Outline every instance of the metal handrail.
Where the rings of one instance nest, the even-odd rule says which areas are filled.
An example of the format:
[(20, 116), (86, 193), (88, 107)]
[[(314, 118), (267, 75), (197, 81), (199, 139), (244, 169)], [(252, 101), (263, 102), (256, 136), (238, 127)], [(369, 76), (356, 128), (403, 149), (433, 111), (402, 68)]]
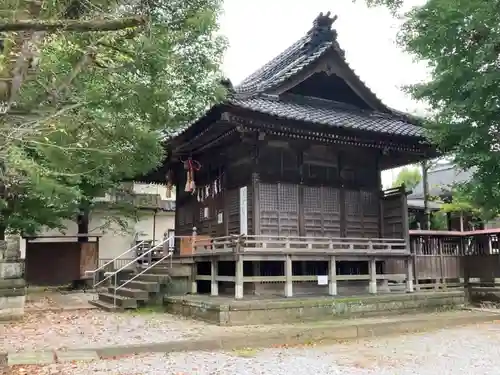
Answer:
[(92, 273), (94, 278), (93, 282), (93, 286), (94, 288), (107, 279), (105, 279), (96, 283), (95, 277), (97, 273), (106, 267), (120, 258), (124, 255), (135, 249), (141, 245), (145, 243), (145, 241), (143, 240), (119, 255), (111, 260), (107, 262), (103, 265), (99, 267), (94, 270), (88, 270), (84, 273), (88, 274)]
[[(141, 259), (150, 254), (156, 249), (161, 246), (170, 241), (171, 238), (175, 238), (175, 236), (170, 236), (162, 241), (160, 244), (156, 245), (145, 252), (128, 263), (119, 269), (111, 273), (104, 279), (100, 282), (100, 283), (111, 278), (112, 276), (114, 279), (114, 306), (116, 306), (116, 297), (117, 277), (118, 273), (124, 270), (124, 269), (137, 262), (137, 260)], [(151, 268), (151, 266), (145, 269), (146, 270), (147, 270)], [(172, 255), (170, 250), (168, 255)], [(164, 256), (165, 260), (168, 256)], [(157, 261), (155, 265), (158, 263)]]
[(172, 260), (173, 251), (169, 250), (168, 254), (164, 256), (159, 260), (154, 263), (152, 263), (146, 268), (139, 273), (135, 275), (131, 278), (127, 280), (122, 284), (118, 286), (115, 277), (115, 284), (113, 290), (114, 294), (113, 301), (114, 306), (116, 306), (116, 299), (117, 291), (123, 288), (129, 283), (133, 281), (140, 276), (158, 264), (170, 257)]

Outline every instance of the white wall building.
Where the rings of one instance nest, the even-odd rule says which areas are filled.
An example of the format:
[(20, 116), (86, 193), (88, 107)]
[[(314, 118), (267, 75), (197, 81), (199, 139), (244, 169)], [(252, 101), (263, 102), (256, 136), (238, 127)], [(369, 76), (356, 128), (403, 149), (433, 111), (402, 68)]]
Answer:
[[(125, 230), (117, 223), (110, 221), (109, 218), (112, 214), (103, 210), (96, 210), (91, 213), (89, 227), (89, 234), (101, 235), (99, 242), (99, 260), (109, 259), (110, 260), (118, 256), (134, 245), (136, 240), (155, 240), (157, 243), (162, 241), (165, 233), (173, 233), (175, 226), (175, 210), (173, 210), (175, 201), (175, 189), (171, 196), (167, 198), (167, 188), (163, 185), (134, 183), (133, 190), (135, 194), (147, 195), (168, 202), (173, 202), (169, 206), (170, 210), (165, 210), (141, 209), (138, 221), (129, 219), (124, 216), (120, 219), (128, 222), (128, 228)], [(65, 230), (61, 231), (54, 229), (48, 229), (40, 233), (41, 238), (35, 241), (74, 241), (75, 237), (70, 236), (76, 235), (78, 230), (76, 221), (65, 221)], [(21, 256), (25, 259), (26, 240), (21, 240)], [(65, 236), (68, 238), (47, 238), (47, 236)]]

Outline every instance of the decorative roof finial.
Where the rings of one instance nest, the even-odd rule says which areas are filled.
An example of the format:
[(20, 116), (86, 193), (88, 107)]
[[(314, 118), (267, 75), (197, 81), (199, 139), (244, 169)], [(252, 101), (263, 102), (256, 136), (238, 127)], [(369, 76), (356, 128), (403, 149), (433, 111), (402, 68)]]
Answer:
[(332, 25), (338, 17), (334, 16), (330, 18), (331, 12), (325, 13), (324, 15), (322, 11), (316, 18), (313, 23), (313, 27), (309, 32), (310, 37), (310, 41), (306, 45), (309, 47), (313, 47), (318, 45), (326, 41), (331, 41), (335, 39), (337, 35), (336, 30), (332, 30)]
[(336, 15), (331, 18), (330, 17), (331, 13), (329, 10), (326, 14), (320, 13), (313, 23), (313, 29), (315, 29), (319, 31), (328, 31), (332, 30), (332, 24), (336, 21), (338, 17)]

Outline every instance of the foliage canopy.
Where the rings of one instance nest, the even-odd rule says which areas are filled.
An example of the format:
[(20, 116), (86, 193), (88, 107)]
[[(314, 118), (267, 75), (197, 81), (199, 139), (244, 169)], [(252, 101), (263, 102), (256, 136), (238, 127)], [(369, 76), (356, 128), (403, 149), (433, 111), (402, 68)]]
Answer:
[(221, 8), (221, 0), (125, 0), (121, 1), (95, 0), (40, 1), (36, 0), (6, 0), (0, 6), (0, 110), (0, 172), (0, 234), (6, 229), (17, 232), (34, 232), (42, 225), (57, 226), (62, 218), (72, 217), (91, 208), (93, 198), (119, 187), (121, 181), (145, 174), (159, 165), (164, 155), (161, 141), (162, 133), (170, 132), (191, 121), (224, 95), (219, 68), (226, 40), (217, 35), (218, 27), (217, 19)]
[[(500, 30), (498, 19), (500, 8), (500, 1), (464, 0), (427, 0), (420, 6), (414, 8), (405, 14), (404, 22), (399, 34), (399, 43), (419, 61), (427, 64), (431, 78), (426, 82), (414, 85), (408, 88), (415, 99), (421, 100), (429, 105), (432, 115), (428, 120), (430, 135), (442, 152), (453, 155), (454, 161), (459, 168), (468, 170), (475, 167), (471, 181), (456, 187), (463, 196), (475, 206), (494, 215), (500, 212), (500, 97), (497, 92), (500, 82)], [(384, 5), (396, 13), (405, 2), (401, 0), (367, 0), (368, 5)]]

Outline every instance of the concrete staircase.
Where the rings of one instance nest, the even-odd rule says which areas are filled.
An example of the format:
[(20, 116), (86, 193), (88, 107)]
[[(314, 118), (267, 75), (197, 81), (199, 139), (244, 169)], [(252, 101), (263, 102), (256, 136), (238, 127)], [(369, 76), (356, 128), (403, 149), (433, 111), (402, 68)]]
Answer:
[(146, 272), (131, 281), (130, 280), (141, 271), (140, 267), (139, 269), (117, 284), (122, 285), (126, 283), (125, 286), (116, 290), (116, 305), (114, 304), (115, 296), (115, 288), (110, 280), (107, 286), (98, 289), (98, 299), (89, 302), (92, 304), (106, 311), (123, 311), (129, 309), (136, 309), (141, 306), (162, 304), (164, 295), (168, 294), (169, 285), (171, 281), (170, 275), (171, 271), (169, 264), (159, 264)]
[(126, 283), (124, 287), (116, 290), (116, 306), (114, 303), (114, 295), (115, 289), (111, 280), (104, 286), (98, 289), (98, 299), (89, 302), (105, 311), (121, 311), (135, 309), (144, 306), (159, 305), (163, 305), (163, 298), (168, 295), (181, 295), (187, 293), (191, 274), (191, 264), (186, 262), (174, 259), (173, 261), (168, 260), (153, 267), (145, 273), (138, 276), (134, 280), (129, 281), (135, 276), (143, 270), (140, 268), (120, 280), (118, 284), (122, 285)]

